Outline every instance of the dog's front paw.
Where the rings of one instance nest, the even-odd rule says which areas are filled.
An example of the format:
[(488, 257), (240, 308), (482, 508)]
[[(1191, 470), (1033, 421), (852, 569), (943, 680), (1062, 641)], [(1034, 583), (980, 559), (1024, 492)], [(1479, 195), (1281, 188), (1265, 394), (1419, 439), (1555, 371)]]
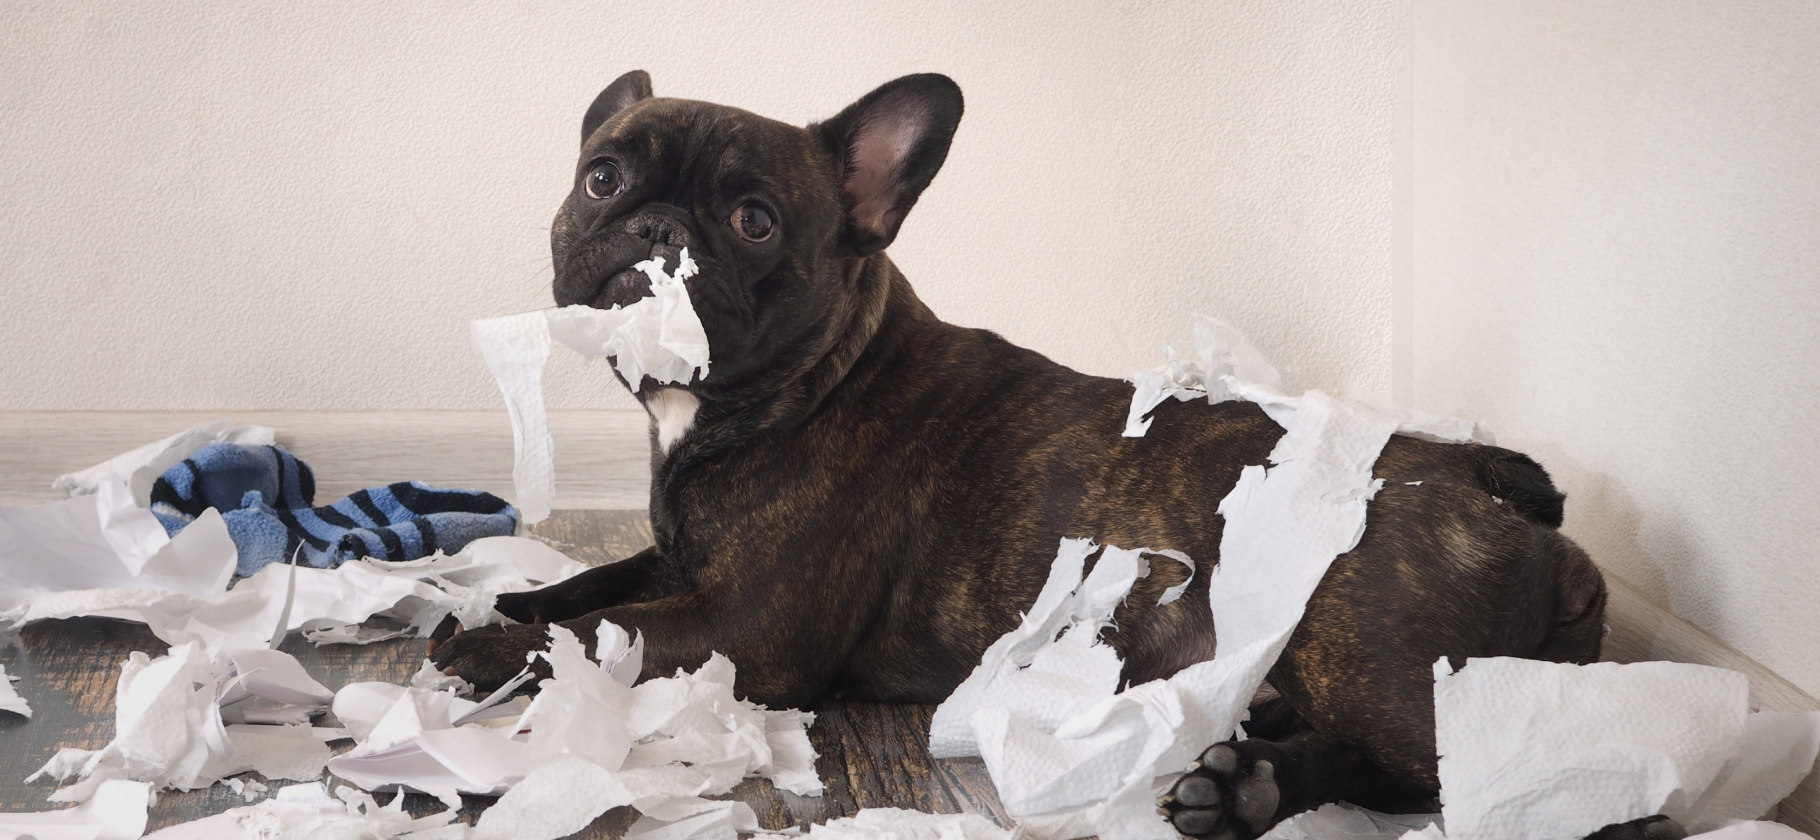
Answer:
[(496, 597), (494, 607), (499, 613), (523, 624), (532, 624), (553, 620), (562, 620), (573, 617), (567, 614), (567, 601), (556, 588), (540, 588), (521, 592), (503, 593)]
[(1193, 768), (1159, 799), (1159, 810), (1179, 833), (1187, 837), (1221, 840), (1247, 840), (1258, 837), (1273, 825), (1281, 798), (1272, 762), (1247, 748), (1247, 742), (1229, 742), (1215, 745), (1204, 752)]
[(491, 626), (449, 633), (446, 637), (439, 631), (428, 652), (429, 659), (445, 673), (464, 678), (482, 693), (491, 692), (519, 674), (527, 664), (541, 676), (548, 676), (548, 665), (540, 657), (532, 663), (527, 663), (530, 653), (546, 649), (549, 641), (548, 626), (539, 624)]

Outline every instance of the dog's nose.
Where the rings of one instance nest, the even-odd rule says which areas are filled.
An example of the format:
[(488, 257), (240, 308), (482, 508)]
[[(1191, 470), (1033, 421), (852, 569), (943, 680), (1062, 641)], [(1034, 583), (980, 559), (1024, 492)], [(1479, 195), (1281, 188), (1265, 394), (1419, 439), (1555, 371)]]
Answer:
[(688, 230), (680, 221), (667, 214), (656, 212), (640, 212), (626, 221), (624, 229), (627, 234), (649, 241), (653, 247), (684, 248), (690, 246)]

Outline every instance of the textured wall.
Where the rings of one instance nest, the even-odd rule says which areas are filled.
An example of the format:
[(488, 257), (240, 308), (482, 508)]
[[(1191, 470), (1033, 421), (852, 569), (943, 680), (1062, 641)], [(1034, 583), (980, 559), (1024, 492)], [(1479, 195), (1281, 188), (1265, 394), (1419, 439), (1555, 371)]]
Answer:
[[(969, 106), (948, 165), (912, 215), (892, 253), (930, 304), (950, 321), (988, 327), (1082, 369), (1115, 376), (1159, 363), (1162, 340), (1186, 347), (1189, 311), (1222, 315), (1245, 329), (1300, 383), (1344, 392), (1390, 392), (1391, 140), (1408, 9), (1393, 1), (1129, 4), (845, 4), (597, 3), (433, 4), (337, 0), (297, 4), (0, 3), (0, 270), (10, 294), (0, 317), (0, 409), (355, 409), (496, 407), (499, 399), (465, 337), (468, 319), (548, 306), (547, 222), (568, 186), (581, 114), (599, 88), (627, 69), (650, 69), (659, 93), (724, 102), (797, 123), (829, 115), (886, 79), (912, 71), (945, 71), (962, 84)], [(554, 407), (630, 406), (612, 377), (558, 354), (548, 394)]]
[(1598, 560), (1687, 618), (1816, 695), (1820, 690), (1820, 512), (1813, 487), (1820, 453), (1820, 156), (1820, 6), (1812, 3), (1577, 2), (1417, 0), (1414, 12), (1414, 387), (1417, 406), (1487, 418), (1505, 442), (1536, 453), (1570, 493), (1567, 528)]

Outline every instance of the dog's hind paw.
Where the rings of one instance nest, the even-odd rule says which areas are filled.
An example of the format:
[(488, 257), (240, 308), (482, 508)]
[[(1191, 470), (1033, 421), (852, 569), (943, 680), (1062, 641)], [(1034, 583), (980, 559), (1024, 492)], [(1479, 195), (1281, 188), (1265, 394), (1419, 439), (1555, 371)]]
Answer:
[(1159, 801), (1159, 811), (1182, 836), (1214, 840), (1250, 840), (1261, 835), (1274, 824), (1281, 797), (1272, 762), (1265, 758), (1245, 755), (1241, 751), (1242, 742), (1229, 742), (1211, 746)]

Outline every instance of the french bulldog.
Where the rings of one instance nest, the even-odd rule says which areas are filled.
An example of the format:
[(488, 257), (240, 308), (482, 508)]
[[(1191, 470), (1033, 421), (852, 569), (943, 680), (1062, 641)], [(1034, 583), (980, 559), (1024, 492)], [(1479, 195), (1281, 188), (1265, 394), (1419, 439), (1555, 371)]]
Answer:
[[(591, 646), (602, 618), (645, 636), (646, 675), (696, 667), (718, 651), (738, 665), (737, 691), (756, 702), (788, 708), (830, 697), (928, 704), (942, 701), (1035, 601), (1062, 537), (1181, 550), (1205, 566), (1217, 561), (1223, 521), (1215, 509), (1247, 465), (1262, 463), (1283, 431), (1252, 402), (1163, 402), (1146, 437), (1120, 437), (1133, 389), (1126, 381), (1083, 375), (987, 331), (946, 324), (923, 303), (884, 251), (944, 162), (964, 107), (960, 89), (944, 75), (910, 75), (883, 85), (826, 121), (800, 128), (727, 106), (653, 96), (649, 75), (635, 70), (610, 84), (586, 110), (573, 186), (552, 224), (555, 303), (613, 307), (650, 294), (637, 262), (687, 251), (700, 268), (686, 286), (710, 343), (711, 373), (679, 386), (646, 379), (635, 392), (652, 417), (650, 512), (655, 546), (544, 589), (499, 597), (498, 610), (522, 624), (437, 631), (430, 647), (435, 664), (487, 690), (512, 677), (558, 622)], [(1602, 576), (1583, 551), (1560, 533), (1564, 499), (1535, 461), (1507, 449), (1393, 437), (1374, 467), (1383, 483), (1358, 546), (1332, 563), (1252, 711), (1249, 740), (1213, 745), (1161, 804), (1184, 835), (1247, 840), (1291, 815), (1337, 799), (1388, 810), (1437, 795), (1432, 662), (1504, 655), (1584, 664), (1599, 657), (1606, 595)], [(1158, 607), (1161, 591), (1190, 578), (1180, 563), (1158, 564), (1138, 582), (1104, 637), (1121, 655), (1130, 684), (1166, 677), (1215, 653), (1206, 574), (1194, 576), (1184, 596)]]

